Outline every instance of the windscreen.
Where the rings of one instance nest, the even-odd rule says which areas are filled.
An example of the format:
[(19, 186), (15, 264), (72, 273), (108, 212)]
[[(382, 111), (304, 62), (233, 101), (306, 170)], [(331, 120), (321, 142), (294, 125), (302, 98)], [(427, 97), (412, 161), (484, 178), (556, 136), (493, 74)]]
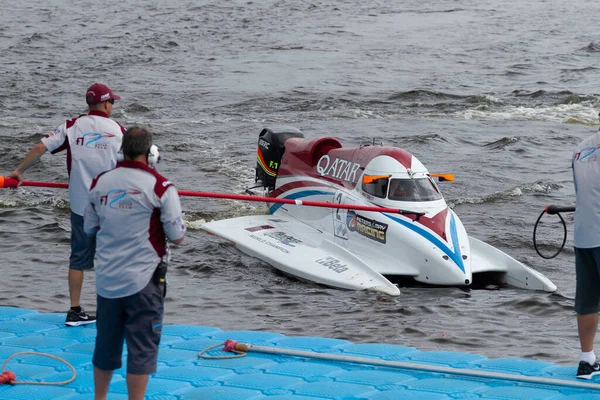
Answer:
[(368, 176), (363, 179), (362, 188), (363, 191), (369, 194), (379, 198), (385, 198), (387, 192), (389, 180), (389, 176)]
[(391, 179), (389, 187), (388, 199), (398, 201), (411, 201), (415, 202), (424, 201), (432, 201), (442, 199), (442, 195), (440, 194), (436, 185), (430, 178), (420, 178), (416, 179)]

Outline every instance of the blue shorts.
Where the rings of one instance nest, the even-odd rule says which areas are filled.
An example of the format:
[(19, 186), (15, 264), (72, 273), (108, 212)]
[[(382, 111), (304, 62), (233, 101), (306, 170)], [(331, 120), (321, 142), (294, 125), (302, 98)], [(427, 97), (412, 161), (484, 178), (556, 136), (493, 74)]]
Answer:
[(584, 315), (596, 313), (600, 310), (600, 247), (594, 248), (575, 248), (576, 266), (576, 286), (575, 305), (574, 310), (579, 315)]
[(94, 268), (94, 260), (96, 245), (96, 236), (88, 236), (84, 231), (84, 221), (83, 217), (71, 211), (70, 220), (71, 218), (71, 251), (69, 268), (75, 270), (86, 270)]
[(143, 375), (156, 373), (159, 344), (162, 332), (162, 323), (164, 311), (164, 283), (157, 284), (151, 279), (147, 286), (138, 293), (120, 298), (107, 298), (97, 295), (97, 315), (96, 326), (97, 330), (96, 343), (92, 361), (93, 365), (101, 370), (110, 371), (120, 369), (122, 362), (123, 341), (127, 342), (127, 373)]

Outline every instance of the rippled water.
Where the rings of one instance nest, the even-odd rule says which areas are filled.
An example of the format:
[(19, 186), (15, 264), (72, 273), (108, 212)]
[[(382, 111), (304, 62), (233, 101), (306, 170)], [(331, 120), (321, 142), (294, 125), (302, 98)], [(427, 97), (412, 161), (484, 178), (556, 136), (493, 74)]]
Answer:
[[(573, 307), (574, 260), (570, 236), (566, 250), (553, 260), (538, 258), (532, 246), (533, 223), (546, 204), (574, 204), (569, 157), (576, 143), (596, 130), (600, 96), (596, 93), (600, 47), (594, 18), (598, 4), (585, 0), (562, 3), (539, 1), (524, 2), (408, 1), (397, 4), (387, 1), (197, 1), (100, 3), (88, 1), (73, 3), (55, 0), (40, 4), (0, 3), (0, 140), (0, 168), (6, 176), (43, 134), (67, 118), (84, 112), (83, 92), (94, 80), (106, 83), (124, 99), (116, 104), (114, 118), (124, 125), (142, 124), (151, 127), (164, 159), (159, 169), (182, 189), (238, 193), (253, 184), (257, 136), (263, 127), (283, 123), (300, 128), (308, 138), (326, 135), (336, 136), (348, 147), (375, 140), (408, 149), (433, 172), (455, 174), (456, 182), (441, 184), (447, 200), (462, 219), (468, 231), (549, 276), (559, 287), (555, 295), (493, 286), (474, 290), (406, 286), (399, 298), (389, 299), (366, 293), (335, 290), (287, 277), (198, 229), (199, 222), (267, 211), (263, 205), (221, 200), (183, 198), (189, 231), (185, 244), (174, 251), (167, 306), (166, 322), (282, 332), (286, 334), (343, 338), (356, 342), (385, 342), (430, 349), (478, 353), (491, 357), (529, 357), (567, 364), (575, 362), (579, 351)], [(66, 274), (69, 245), (68, 207), (65, 191), (24, 188), (0, 193), (0, 304), (54, 311), (65, 311), (68, 305)], [(67, 181), (64, 155), (46, 156), (26, 174), (29, 180)], [(562, 227), (546, 218), (539, 239), (549, 253), (560, 243)], [(94, 308), (93, 273), (87, 276), (83, 305)], [(571, 233), (573, 219), (565, 216)]]

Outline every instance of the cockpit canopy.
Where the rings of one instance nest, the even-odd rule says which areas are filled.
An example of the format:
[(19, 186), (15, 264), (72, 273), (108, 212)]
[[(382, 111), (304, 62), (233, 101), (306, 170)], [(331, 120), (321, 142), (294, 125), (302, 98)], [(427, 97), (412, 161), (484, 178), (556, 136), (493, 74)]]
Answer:
[(437, 186), (431, 177), (415, 178), (393, 178), (385, 176), (364, 176), (362, 183), (362, 190), (367, 193), (378, 198), (385, 198), (395, 201), (418, 202), (433, 201), (442, 199), (442, 196)]

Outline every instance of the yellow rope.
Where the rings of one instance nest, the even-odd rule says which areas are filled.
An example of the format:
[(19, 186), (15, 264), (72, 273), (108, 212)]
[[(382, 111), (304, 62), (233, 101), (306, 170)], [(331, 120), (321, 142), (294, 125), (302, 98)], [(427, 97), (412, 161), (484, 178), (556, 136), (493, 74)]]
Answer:
[(63, 359), (59, 357), (50, 354), (28, 351), (23, 352), (19, 352), (12, 355), (6, 359), (2, 366), (2, 373), (5, 373), (5, 368), (8, 362), (13, 358), (17, 356), (26, 354), (43, 356), (57, 360), (62, 362), (70, 368), (73, 374), (71, 378), (65, 381), (59, 382), (42, 382), (30, 381), (32, 382), (24, 381), (14, 381), (9, 384), (17, 384), (40, 385), (65, 385), (70, 383), (75, 380), (76, 376), (76, 371), (74, 367), (70, 363)]

